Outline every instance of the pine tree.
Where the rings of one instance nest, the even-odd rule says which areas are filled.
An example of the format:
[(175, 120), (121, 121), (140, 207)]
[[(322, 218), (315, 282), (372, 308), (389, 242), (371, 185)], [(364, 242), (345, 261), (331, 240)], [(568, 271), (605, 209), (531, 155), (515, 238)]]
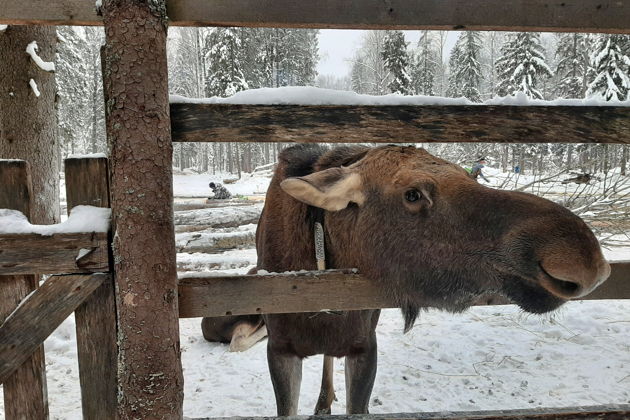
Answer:
[(206, 57), (207, 68), (206, 85), (206, 94), (209, 96), (231, 96), (239, 91), (247, 89), (248, 85), (244, 77), (239, 57), (239, 53), (241, 46), (241, 40), (238, 35), (237, 31), (233, 28), (216, 28), (209, 37), (210, 47)]
[(583, 98), (587, 88), (587, 76), (589, 68), (589, 42), (587, 34), (577, 33), (565, 33), (556, 35), (558, 39), (558, 47), (556, 53), (558, 60), (556, 69), (556, 73), (559, 79), (556, 89), (556, 93), (559, 97), (568, 98)]
[(474, 102), (481, 102), (480, 86), (481, 82), (481, 66), (479, 59), (481, 48), (481, 36), (479, 32), (473, 31), (462, 32), (458, 39), (452, 53), (450, 63), (451, 72), (449, 78), (449, 92), (451, 97), (462, 96)]
[(626, 37), (619, 35), (600, 35), (596, 43), (596, 47), (593, 51), (591, 57), (591, 64), (595, 72), (595, 78), (590, 84), (587, 93), (588, 96), (599, 96), (608, 101), (614, 99), (622, 101), (628, 99), (630, 88), (630, 56), (624, 53), (625, 44), (627, 41)]
[(518, 92), (524, 92), (529, 98), (544, 99), (538, 88), (538, 82), (541, 77), (551, 77), (553, 73), (545, 61), (543, 50), (540, 43), (540, 34), (531, 32), (510, 33), (506, 42), (501, 49), (502, 56), (497, 60), (496, 64), (499, 81), (497, 88), (498, 94), (503, 96), (512, 95)]
[(435, 48), (431, 32), (429, 31), (422, 31), (421, 36), (418, 42), (418, 48), (416, 53), (413, 58), (412, 67), (412, 81), (415, 93), (430, 96), (434, 95), (434, 80), (437, 64)]
[(408, 74), (409, 59), (407, 51), (407, 45), (402, 31), (387, 31), (384, 40), (384, 47), (381, 55), (385, 64), (385, 68), (391, 73), (391, 81), (389, 82), (388, 87), (392, 93), (398, 93), (409, 96), (412, 92), (411, 87), (411, 80)]

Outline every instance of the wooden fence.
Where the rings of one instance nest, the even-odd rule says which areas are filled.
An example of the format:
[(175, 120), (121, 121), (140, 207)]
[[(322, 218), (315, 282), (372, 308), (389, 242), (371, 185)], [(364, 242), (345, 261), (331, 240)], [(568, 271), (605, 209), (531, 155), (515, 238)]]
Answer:
[[(625, 1), (566, 0), (556, 3), (540, 0), (384, 0), (314, 0), (306, 3), (289, 0), (206, 0), (104, 1), (102, 20), (90, 1), (76, 0), (0, 0), (0, 24), (105, 25), (107, 38), (103, 56), (108, 135), (112, 158), (109, 165), (105, 159), (65, 161), (69, 209), (79, 204), (110, 206), (115, 222), (127, 214), (154, 208), (156, 197), (139, 193), (151, 180), (143, 166), (123, 158), (132, 147), (146, 159), (161, 163), (152, 170), (156, 180), (170, 186), (171, 145), (166, 139), (180, 141), (412, 142), (417, 141), (581, 142), (630, 144), (630, 108), (528, 107), (375, 107), (341, 106), (318, 107), (173, 104), (169, 109), (166, 87), (165, 13), (162, 7), (166, 5), (171, 24), (185, 26), (260, 26), (322, 28), (500, 30), (630, 33), (630, 4)], [(147, 347), (141, 336), (159, 330), (165, 318), (220, 315), (392, 307), (392, 303), (378, 293), (372, 283), (355, 272), (333, 271), (300, 274), (184, 279), (178, 284), (171, 274), (153, 280), (166, 291), (158, 299), (133, 300), (133, 294), (116, 295), (114, 280), (120, 288), (126, 274), (120, 256), (146, 264), (142, 247), (165, 248), (174, 255), (172, 220), (147, 243), (120, 242), (112, 251), (112, 236), (92, 233), (52, 235), (0, 235), (0, 330), (0, 378), (4, 385), (6, 419), (48, 417), (41, 343), (67, 315), (75, 311), (84, 419), (148, 417), (182, 418), (181, 365)], [(344, 417), (354, 419), (392, 418), (500, 419), (624, 419), (630, 417), (629, 405), (559, 409), (466, 413), (434, 413)], [(0, 163), (0, 206), (30, 214), (30, 189), (27, 163)], [(614, 264), (611, 279), (591, 297), (630, 298), (630, 262)], [(120, 368), (120, 352), (134, 356), (129, 350), (143, 350), (141, 356), (153, 370)], [(175, 273), (174, 258), (152, 267), (144, 265), (140, 280), (150, 282), (154, 274)], [(124, 329), (135, 323), (130, 307), (154, 312), (137, 334), (127, 334)], [(116, 234), (124, 237), (140, 226), (135, 223), (115, 224)], [(157, 200), (170, 210), (173, 192), (164, 188)], [(176, 328), (159, 338), (160, 342), (179, 343)], [(166, 376), (167, 386), (154, 389), (155, 369)], [(141, 96), (134, 89), (144, 81), (135, 76), (144, 73), (159, 83), (143, 84)], [(33, 273), (54, 273), (38, 290)], [(134, 195), (134, 208), (118, 198), (124, 194)], [(173, 300), (172, 289), (179, 295), (175, 305), (165, 305)], [(140, 219), (153, 224), (154, 213)], [(178, 354), (178, 343), (170, 347)]]

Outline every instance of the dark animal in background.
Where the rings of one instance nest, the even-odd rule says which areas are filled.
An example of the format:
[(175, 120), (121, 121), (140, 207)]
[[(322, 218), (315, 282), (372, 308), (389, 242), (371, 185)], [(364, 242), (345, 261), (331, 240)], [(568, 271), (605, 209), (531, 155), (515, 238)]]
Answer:
[[(491, 189), (476, 183), (464, 169), (414, 147), (340, 147), (329, 151), (320, 145), (299, 145), (283, 150), (269, 188), (257, 232), (258, 268), (276, 272), (316, 268), (313, 227), (322, 210), (328, 268), (357, 268), (366, 277), (375, 281), (386, 295), (393, 297), (402, 309), (406, 330), (411, 328), (422, 308), (433, 307), (455, 312), (463, 311), (482, 295), (497, 293), (505, 296), (528, 312), (542, 313), (556, 309), (567, 300), (585, 295), (606, 279), (610, 271), (595, 237), (583, 221), (561, 206), (529, 194)], [(325, 354), (324, 378), (316, 412), (328, 413), (334, 396), (332, 379), (332, 357), (346, 357), (346, 413), (367, 413), (377, 365), (376, 327), (380, 310), (361, 310), (338, 314), (308, 313), (263, 315), (268, 332), (268, 360), (279, 416), (297, 414), (303, 357)]]
[(589, 183), (593, 178), (592, 174), (584, 173), (582, 174), (574, 174), (575, 176), (571, 178), (568, 178), (562, 181), (562, 184), (568, 184), (572, 182), (573, 182), (577, 184), (589, 184)]

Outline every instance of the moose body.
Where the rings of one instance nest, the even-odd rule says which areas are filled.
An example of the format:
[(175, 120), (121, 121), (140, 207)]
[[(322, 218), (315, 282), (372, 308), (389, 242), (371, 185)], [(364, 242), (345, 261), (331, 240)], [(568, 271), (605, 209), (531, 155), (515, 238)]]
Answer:
[[(299, 145), (284, 150), (269, 188), (256, 235), (258, 268), (277, 272), (316, 268), (313, 227), (316, 220), (323, 220), (327, 268), (357, 268), (366, 277), (376, 282), (402, 308), (406, 330), (411, 327), (422, 308), (433, 307), (455, 312), (465, 310), (482, 295), (501, 294), (528, 312), (541, 313), (553, 310), (569, 299), (583, 296), (608, 277), (610, 271), (595, 237), (583, 221), (561, 206), (529, 194), (496, 190), (477, 184), (462, 168), (414, 147), (387, 146), (371, 148), (361, 146), (327, 149), (317, 145)], [(329, 412), (333, 397), (331, 357), (346, 357), (346, 407), (348, 413), (367, 413), (377, 365), (377, 345), (375, 332), (380, 310), (345, 311), (339, 314), (313, 313), (263, 315), (268, 332), (268, 362), (276, 398), (278, 415), (295, 415), (297, 411), (303, 358), (317, 354), (326, 354), (321, 394), (315, 412)]]

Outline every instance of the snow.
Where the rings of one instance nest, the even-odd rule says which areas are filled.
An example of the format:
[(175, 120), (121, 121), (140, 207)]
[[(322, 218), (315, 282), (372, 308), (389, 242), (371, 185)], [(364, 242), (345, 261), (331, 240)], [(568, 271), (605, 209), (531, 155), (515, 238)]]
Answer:
[(107, 232), (109, 228), (111, 209), (89, 206), (76, 206), (71, 211), (71, 213), (67, 220), (59, 224), (49, 225), (33, 225), (29, 223), (25, 215), (19, 211), (6, 209), (0, 209), (0, 234), (26, 234), (33, 233), (47, 236), (55, 234), (68, 233), (91, 232)]
[(301, 87), (291, 86), (288, 87), (252, 89), (239, 92), (230, 97), (188, 98), (177, 95), (170, 95), (170, 103), (228, 104), (290, 105), (488, 105), (521, 106), (630, 106), (630, 100), (622, 101), (607, 101), (596, 97), (584, 99), (559, 99), (548, 101), (528, 98), (522, 91), (513, 96), (502, 97), (498, 96), (481, 103), (475, 103), (465, 98), (449, 98), (434, 96), (408, 96), (397, 94), (392, 94), (380, 96), (358, 94), (353, 92), (325, 89), (313, 87)]
[(96, 158), (107, 158), (107, 155), (104, 153), (92, 153), (90, 154), (73, 154), (69, 155), (66, 159), (77, 159)]
[(55, 72), (55, 62), (47, 62), (42, 60), (37, 53), (38, 47), (36, 41), (31, 41), (33, 42), (29, 43), (26, 49), (26, 53), (30, 55), (33, 60), (37, 65), (39, 67), (43, 70), (49, 72)]
[(8, 28), (8, 25), (0, 25), (0, 33), (4, 31)]
[(234, 175), (226, 174), (219, 174), (215, 175), (207, 174), (197, 174), (185, 175), (180, 173), (174, 175), (173, 179), (174, 197), (209, 197), (211, 190), (208, 185), (211, 182), (217, 182), (221, 183), (234, 195), (239, 195), (246, 196), (260, 194), (265, 194), (271, 179), (263, 173), (243, 174), (241, 179), (232, 184), (225, 184), (223, 180), (229, 178), (235, 177)]
[(31, 78), (29, 81), (29, 85), (33, 91), (36, 97), (38, 97), (40, 96), (40, 92), (37, 85), (35, 81)]

